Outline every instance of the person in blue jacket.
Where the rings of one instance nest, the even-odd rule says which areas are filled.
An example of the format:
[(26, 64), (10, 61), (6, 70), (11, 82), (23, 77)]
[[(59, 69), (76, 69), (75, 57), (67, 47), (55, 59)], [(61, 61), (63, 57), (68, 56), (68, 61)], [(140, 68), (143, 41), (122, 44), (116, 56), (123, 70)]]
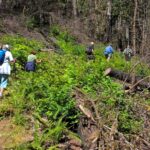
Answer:
[(112, 44), (109, 44), (105, 49), (104, 54), (108, 62), (112, 56), (113, 52), (114, 54), (114, 49), (112, 48)]
[(16, 59), (14, 59), (11, 52), (10, 51), (10, 47), (7, 43), (6, 45), (2, 45), (4, 46), (0, 48), (4, 51), (5, 51), (4, 60), (4, 61), (0, 66), (0, 98), (2, 98), (4, 90), (5, 89), (6, 89), (8, 83), (8, 79), (11, 73), (11, 68), (10, 63), (13, 63), (11, 62), (15, 63), (16, 61)]

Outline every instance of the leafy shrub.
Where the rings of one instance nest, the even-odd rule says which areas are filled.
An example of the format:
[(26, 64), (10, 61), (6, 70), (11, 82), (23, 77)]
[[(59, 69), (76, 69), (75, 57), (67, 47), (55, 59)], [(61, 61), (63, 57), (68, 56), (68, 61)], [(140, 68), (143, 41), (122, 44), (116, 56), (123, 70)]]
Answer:
[(24, 68), (25, 63), (27, 59), (27, 57), (32, 50), (36, 50), (37, 51), (44, 45), (42, 44), (41, 43), (34, 40), (27, 39), (22, 37), (18, 35), (19, 36), (2, 36), (0, 40), (2, 43), (6, 43), (10, 45), (11, 47), (12, 52), (15, 58), (17, 58), (17, 65), (20, 66), (22, 67), (20, 68)]
[(34, 18), (36, 17), (31, 17), (26, 20), (26, 25), (28, 29), (35, 29), (33, 28), (38, 27), (38, 23), (36, 19)]
[(129, 113), (131, 112), (129, 112), (125, 110), (126, 111), (122, 111), (119, 116), (119, 131), (127, 133), (138, 133), (136, 132), (140, 131), (142, 123), (142, 120), (141, 120), (134, 118), (134, 116)]
[(56, 25), (54, 25), (50, 28), (52, 29), (50, 30), (52, 35), (55, 36), (59, 36), (61, 31), (60, 32), (60, 27)]

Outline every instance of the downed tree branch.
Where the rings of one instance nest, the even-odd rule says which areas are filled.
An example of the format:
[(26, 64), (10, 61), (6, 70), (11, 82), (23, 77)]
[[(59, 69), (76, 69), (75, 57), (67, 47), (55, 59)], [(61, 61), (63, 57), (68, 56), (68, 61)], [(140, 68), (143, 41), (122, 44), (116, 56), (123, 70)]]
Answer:
[[(111, 127), (109, 127), (106, 125), (102, 123), (99, 125), (101, 121), (102, 121), (97, 109), (95, 102), (95, 100), (91, 100), (83, 91), (77, 88), (76, 89), (76, 100), (81, 102), (78, 105), (79, 109), (83, 112), (84, 116), (89, 120), (83, 120), (85, 119), (84, 117), (82, 121), (81, 119), (79, 124), (80, 124), (78, 128), (79, 134), (82, 138), (81, 138), (83, 142), (84, 148), (87, 149), (93, 148), (93, 143), (95, 148), (96, 148), (96, 146), (101, 148), (100, 144), (98, 145), (99, 140), (103, 140), (111, 143), (106, 146), (111, 146), (112, 149), (112, 146), (111, 141), (117, 142), (115, 138), (114, 137), (116, 136), (120, 139), (118, 139), (122, 145), (126, 145), (129, 149), (134, 150), (140, 150), (140, 149), (126, 138), (125, 135), (117, 130), (118, 126), (118, 116), (119, 114), (117, 112), (116, 118), (113, 123)], [(148, 146), (149, 146), (147, 141), (142, 141)], [(91, 109), (91, 108), (91, 106), (94, 111), (93, 113)], [(93, 116), (94, 118), (94, 125), (93, 122)], [(91, 105), (87, 105), (88, 102)], [(108, 136), (106, 140), (106, 135)], [(114, 149), (116, 148), (114, 145)], [(85, 106), (86, 105), (88, 106)]]
[(44, 48), (39, 50), (42, 52), (47, 52), (54, 51), (54, 49), (50, 48)]
[[(137, 62), (137, 63), (133, 65), (131, 69), (129, 70), (128, 74), (132, 74), (133, 73), (136, 66), (140, 63), (141, 63), (141, 61), (145, 58), (142, 58), (142, 59)], [(122, 85), (125, 85), (127, 78), (124, 80), (124, 84)]]
[[(119, 70), (111, 69), (113, 68), (108, 68), (104, 73), (105, 76), (108, 76), (113, 77), (120, 80), (125, 81), (126, 79), (126, 82), (131, 83), (132, 83), (132, 75), (127, 73), (125, 73)], [(134, 89), (133, 88), (138, 86), (142, 89), (146, 88), (149, 89), (150, 89), (150, 76), (145, 77), (145, 78), (141, 76), (135, 76), (135, 84), (130, 88)]]
[(92, 114), (90, 110), (81, 105), (79, 105), (80, 110), (82, 111), (87, 118), (89, 118), (94, 122), (96, 122), (94, 119)]
[(136, 87), (138, 85), (145, 80), (149, 78), (150, 78), (150, 76), (148, 76), (140, 80), (131, 87), (130, 87), (129, 91)]
[(141, 140), (141, 142), (142, 140), (144, 144), (148, 146), (149, 150), (150, 148), (150, 143), (144, 139), (140, 136), (136, 135), (131, 135), (134, 137)]
[[(116, 134), (117, 132), (120, 137), (120, 139), (121, 137), (124, 141), (131, 149), (131, 150), (135, 149), (133, 150), (140, 150), (137, 148), (135, 148), (135, 146), (127, 140), (123, 134), (116, 130)], [(113, 130), (109, 127), (105, 125), (103, 127), (108, 130), (110, 131)]]

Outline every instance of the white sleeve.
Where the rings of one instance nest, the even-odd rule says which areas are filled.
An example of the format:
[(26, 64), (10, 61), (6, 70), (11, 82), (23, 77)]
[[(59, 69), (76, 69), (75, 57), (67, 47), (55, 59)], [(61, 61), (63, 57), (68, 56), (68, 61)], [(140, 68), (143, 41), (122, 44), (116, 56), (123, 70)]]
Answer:
[(9, 61), (13, 61), (14, 60), (11, 52), (9, 52), (8, 55)]

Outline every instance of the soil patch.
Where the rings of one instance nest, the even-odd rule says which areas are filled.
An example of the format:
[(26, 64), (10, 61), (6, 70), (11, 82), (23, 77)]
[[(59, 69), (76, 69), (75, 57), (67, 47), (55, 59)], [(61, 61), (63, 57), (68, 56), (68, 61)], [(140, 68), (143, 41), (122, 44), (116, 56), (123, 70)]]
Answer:
[(7, 119), (0, 121), (0, 149), (3, 149), (12, 148), (21, 144), (26, 143), (33, 140), (32, 131), (30, 130), (26, 130), (24, 127), (16, 125), (13, 124), (12, 120), (8, 119)]

